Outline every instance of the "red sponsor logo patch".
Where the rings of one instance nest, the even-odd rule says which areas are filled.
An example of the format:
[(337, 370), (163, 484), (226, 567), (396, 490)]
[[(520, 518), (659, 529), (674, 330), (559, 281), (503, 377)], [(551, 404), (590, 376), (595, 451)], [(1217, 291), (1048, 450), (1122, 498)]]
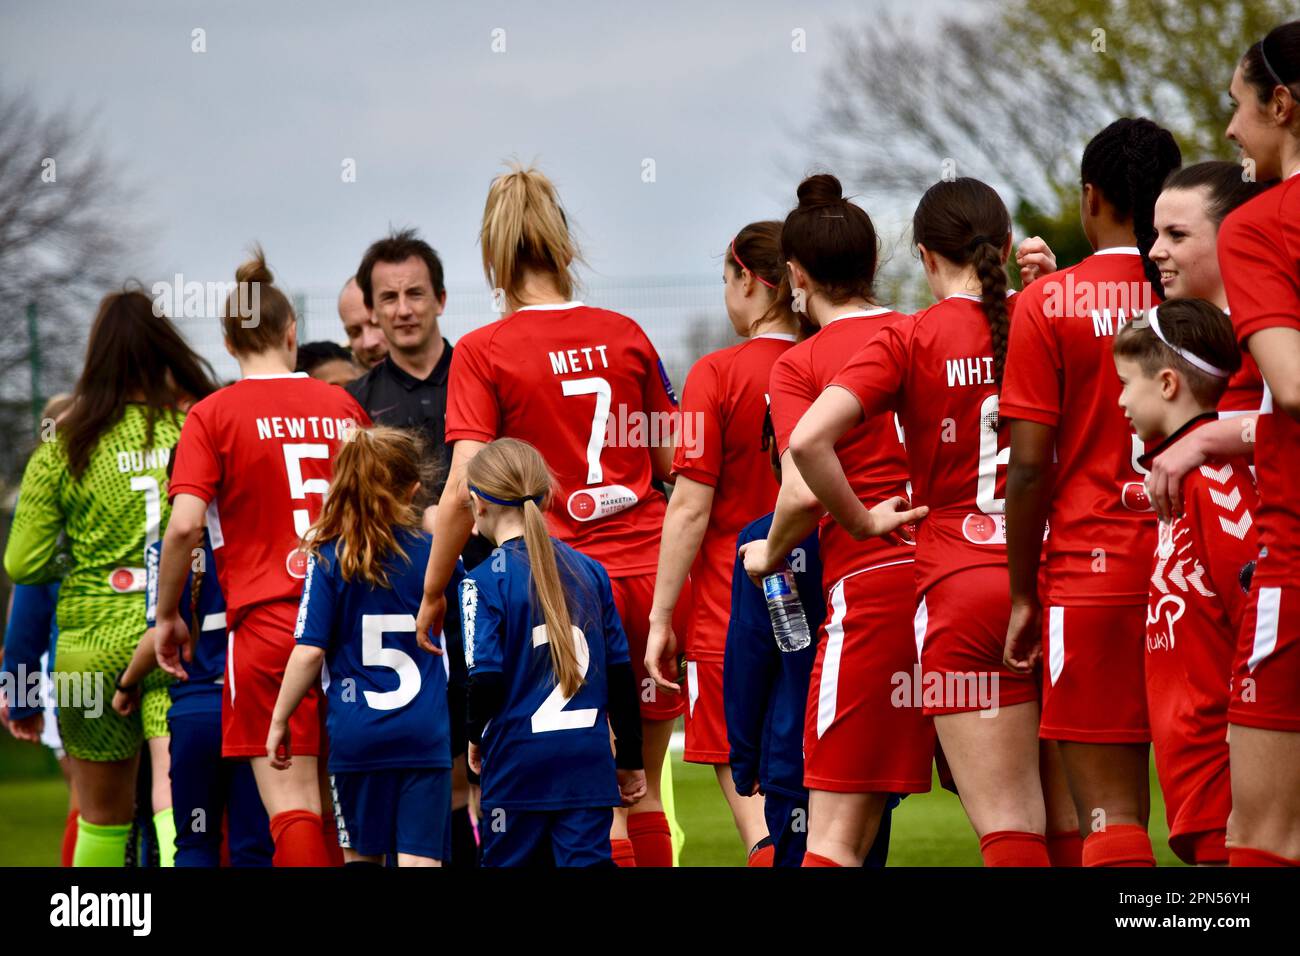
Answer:
[(591, 516), (594, 512), (596, 507), (596, 500), (591, 494), (584, 492), (579, 492), (573, 496), (570, 502), (570, 509), (575, 518), (584, 519)]
[(984, 544), (992, 541), (997, 533), (996, 523), (989, 516), (980, 514), (968, 514), (963, 523), (963, 532), (967, 539), (975, 543)]
[(128, 569), (124, 568), (120, 568), (113, 571), (110, 576), (109, 583), (113, 590), (122, 593), (132, 590), (134, 582), (134, 574)]
[(297, 548), (289, 552), (286, 558), (286, 570), (293, 577), (299, 579), (305, 579), (308, 561), (308, 557), (307, 553)]
[(1151, 511), (1152, 507), (1143, 482), (1126, 482), (1122, 490), (1122, 502), (1125, 508), (1137, 512)]

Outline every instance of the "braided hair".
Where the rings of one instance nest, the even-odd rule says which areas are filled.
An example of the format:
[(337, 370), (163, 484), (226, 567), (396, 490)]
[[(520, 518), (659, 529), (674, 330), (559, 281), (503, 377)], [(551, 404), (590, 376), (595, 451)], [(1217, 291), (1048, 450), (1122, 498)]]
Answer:
[(1009, 334), (1009, 317), (1006, 294), (1009, 284), (1002, 251), (1011, 231), (1011, 219), (1003, 201), (990, 186), (974, 178), (962, 177), (954, 180), (937, 182), (926, 191), (917, 207), (912, 220), (913, 241), (959, 266), (972, 265), (981, 284), (981, 306), (987, 319), (992, 338), (994, 378), (1000, 387), (1005, 366)]
[(1143, 269), (1157, 300), (1164, 298), (1158, 268), (1148, 255), (1157, 237), (1154, 221), (1154, 206), (1166, 177), (1181, 164), (1181, 152), (1171, 133), (1148, 119), (1126, 117), (1115, 121), (1093, 137), (1084, 150), (1081, 166), (1081, 184), (1090, 184), (1099, 189), (1120, 218), (1131, 218), (1137, 247), (1142, 257)]

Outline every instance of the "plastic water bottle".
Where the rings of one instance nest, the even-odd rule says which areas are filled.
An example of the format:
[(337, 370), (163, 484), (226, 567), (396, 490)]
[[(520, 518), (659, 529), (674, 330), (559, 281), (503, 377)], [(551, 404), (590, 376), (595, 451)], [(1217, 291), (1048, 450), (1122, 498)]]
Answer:
[(763, 588), (777, 646), (783, 652), (795, 652), (807, 648), (811, 643), (811, 636), (806, 617), (796, 585), (794, 574), (788, 568), (766, 576), (763, 580)]

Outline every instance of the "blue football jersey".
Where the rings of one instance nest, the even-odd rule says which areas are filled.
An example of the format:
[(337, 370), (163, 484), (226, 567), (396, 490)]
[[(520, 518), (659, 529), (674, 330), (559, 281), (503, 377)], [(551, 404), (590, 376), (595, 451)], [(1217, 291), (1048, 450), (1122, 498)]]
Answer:
[(431, 654), (417, 646), (416, 622), (432, 540), (427, 533), (402, 529), (396, 537), (407, 558), (391, 555), (384, 564), (391, 587), (375, 587), (359, 578), (344, 582), (335, 559), (336, 541), (327, 542), (309, 562), (295, 630), (296, 642), (326, 649), (327, 728), (330, 746), (328, 767), (331, 774), (391, 768), (449, 768), (451, 763), (447, 690), (448, 658)]
[(25, 719), (40, 713), (43, 708), (28, 695), (42, 671), (47, 674), (53, 669), (58, 632), (56, 613), (59, 581), (44, 584), (14, 586), (9, 616), (5, 628), (3, 653), (0, 657), (0, 674), (11, 675), (0, 680), (10, 682), (18, 698), (9, 700), (11, 719)]
[[(212, 548), (205, 528), (203, 539), (201, 565), (204, 571), (196, 601), (192, 599), (193, 565), (181, 593), (179, 612), (184, 622), (190, 626), (196, 615), (199, 622), (199, 632), (191, 662), (180, 661), (188, 676), (187, 680), (173, 682), (168, 688), (173, 703), (168, 716), (179, 716), (202, 712), (220, 711), (228, 641), (226, 605), (217, 577)], [(154, 626), (157, 616), (158, 574), (162, 542), (154, 542), (146, 549), (146, 626)]]
[[(794, 563), (794, 576), (813, 641), (801, 651), (783, 653), (776, 644), (764, 594), (745, 574), (742, 557), (737, 552), (733, 572), (732, 611), (726, 640), (723, 695), (733, 777), (739, 787), (758, 779), (763, 791), (803, 798), (803, 747), (806, 707), (821, 625), (826, 615), (818, 540), (815, 532), (799, 546), (802, 559)], [(740, 532), (736, 547), (768, 537), (774, 515), (769, 514), (753, 522)]]
[(491, 671), (503, 674), (507, 695), (501, 711), (489, 721), (482, 738), (482, 800), (485, 807), (543, 810), (619, 806), (620, 800), (607, 715), (609, 666), (629, 662), (627, 639), (615, 607), (609, 579), (603, 565), (552, 538), (574, 628), (573, 635), (584, 682), (572, 699), (565, 697), (555, 678), (541, 607), (531, 600), (531, 567), (522, 537), (506, 542), (469, 573), (461, 585), (461, 615), (465, 657), (470, 677)]

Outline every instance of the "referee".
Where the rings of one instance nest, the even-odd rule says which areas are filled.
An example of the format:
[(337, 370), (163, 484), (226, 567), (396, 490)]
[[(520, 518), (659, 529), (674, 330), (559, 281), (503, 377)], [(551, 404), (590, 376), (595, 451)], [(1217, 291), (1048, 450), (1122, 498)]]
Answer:
[(450, 463), (450, 450), (444, 442), (449, 370), (453, 348), (442, 336), (438, 321), (446, 302), (443, 267), (435, 251), (411, 229), (396, 232), (373, 243), (365, 252), (355, 277), (367, 309), (372, 311), (388, 345), (388, 354), (362, 376), (345, 386), (375, 423), (416, 430), (424, 438), (438, 468), (434, 492), (440, 497)]

